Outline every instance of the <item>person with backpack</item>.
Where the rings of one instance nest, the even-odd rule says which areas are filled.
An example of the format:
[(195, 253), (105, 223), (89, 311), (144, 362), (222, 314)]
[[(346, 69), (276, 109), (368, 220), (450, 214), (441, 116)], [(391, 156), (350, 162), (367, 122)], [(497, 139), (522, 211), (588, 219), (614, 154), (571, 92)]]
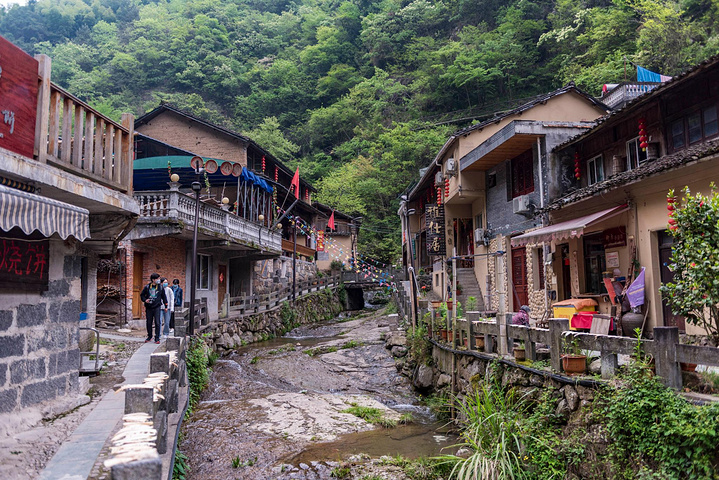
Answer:
[(140, 299), (144, 303), (146, 310), (146, 320), (147, 336), (145, 343), (151, 342), (153, 335), (153, 325), (155, 329), (155, 334), (154, 339), (156, 344), (160, 344), (160, 334), (161, 324), (160, 313), (162, 305), (167, 305), (167, 299), (163, 288), (160, 284), (160, 275), (154, 272), (150, 277), (150, 283), (144, 287), (140, 295)]
[(183, 301), (183, 290), (180, 286), (180, 282), (179, 279), (173, 279), (173, 284), (171, 288), (173, 292), (174, 296), (174, 303), (175, 307), (171, 313), (170, 322), (170, 328), (174, 333), (175, 323), (175, 310), (182, 307)]

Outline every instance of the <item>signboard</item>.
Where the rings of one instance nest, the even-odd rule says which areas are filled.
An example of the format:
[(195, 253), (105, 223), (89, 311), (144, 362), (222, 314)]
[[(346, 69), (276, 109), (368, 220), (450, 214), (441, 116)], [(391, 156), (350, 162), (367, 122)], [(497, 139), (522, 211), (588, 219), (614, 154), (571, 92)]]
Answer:
[(440, 256), (445, 256), (446, 252), (444, 208), (433, 205), (427, 205), (426, 210), (426, 217), (425, 221), (427, 238), (427, 250), (429, 255)]
[(34, 157), (35, 127), (37, 111), (38, 77), (38, 61), (5, 39), (0, 36), (0, 147), (30, 158)]
[(602, 240), (604, 248), (607, 249), (626, 246), (627, 245), (626, 234), (626, 230), (624, 226), (620, 226), (618, 227), (612, 228), (602, 231)]
[(619, 252), (607, 252), (606, 255), (606, 267), (614, 269), (614, 268), (618, 268), (620, 267), (619, 256)]
[(319, 252), (323, 252), (325, 249), (325, 232), (323, 231), (317, 231), (316, 242), (316, 251)]
[(45, 240), (28, 241), (12, 238), (4, 237), (0, 239), (0, 288), (6, 289), (30, 291), (46, 291), (48, 287), (49, 241)]

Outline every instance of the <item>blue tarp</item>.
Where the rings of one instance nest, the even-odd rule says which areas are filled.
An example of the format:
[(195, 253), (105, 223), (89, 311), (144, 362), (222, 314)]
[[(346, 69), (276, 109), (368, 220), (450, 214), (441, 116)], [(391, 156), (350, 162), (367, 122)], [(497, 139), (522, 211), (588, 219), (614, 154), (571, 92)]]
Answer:
[(640, 66), (637, 66), (637, 82), (662, 82), (663, 80), (661, 74), (653, 72), (644, 68)]
[(273, 187), (264, 180), (254, 173), (246, 168), (243, 168), (242, 172), (240, 175), (240, 180), (244, 183), (251, 183), (256, 186), (271, 194), (273, 191)]

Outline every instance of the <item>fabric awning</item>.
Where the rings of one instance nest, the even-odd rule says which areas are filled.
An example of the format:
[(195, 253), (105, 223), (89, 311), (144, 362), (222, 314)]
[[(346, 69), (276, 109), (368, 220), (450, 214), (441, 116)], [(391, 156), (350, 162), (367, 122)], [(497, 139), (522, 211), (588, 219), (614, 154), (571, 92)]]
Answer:
[(580, 236), (584, 234), (584, 229), (604, 220), (628, 210), (628, 206), (626, 204), (581, 217), (534, 230), (530, 232), (512, 238), (511, 242), (513, 246), (520, 246), (528, 244), (533, 244), (545, 242), (550, 242), (554, 240), (563, 240)]
[(19, 227), (24, 233), (28, 235), (37, 230), (47, 238), (56, 233), (64, 240), (71, 236), (82, 242), (90, 236), (89, 223), (89, 210), (41, 196), (0, 185), (0, 229), (8, 231), (15, 227)]

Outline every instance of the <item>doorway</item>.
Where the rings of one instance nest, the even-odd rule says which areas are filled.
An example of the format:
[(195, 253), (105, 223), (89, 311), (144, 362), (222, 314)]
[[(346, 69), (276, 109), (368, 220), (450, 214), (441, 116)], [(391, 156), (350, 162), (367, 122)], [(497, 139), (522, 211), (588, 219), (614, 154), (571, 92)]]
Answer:
[(457, 255), (468, 257), (459, 260), (459, 268), (472, 268), (474, 265), (474, 258), (471, 256), (474, 254), (473, 233), (472, 226), (473, 222), (471, 218), (464, 218), (460, 219), (455, 219), (454, 222), (455, 245), (457, 245)]
[[(659, 257), (660, 267), (660, 278), (662, 285), (672, 281), (675, 273), (668, 268), (671, 263), (671, 257), (673, 241), (673, 237), (664, 231), (658, 231), (658, 238)], [(662, 299), (662, 307), (664, 323), (665, 326), (677, 326), (680, 332), (685, 332), (685, 319), (683, 316), (674, 314), (671, 308), (663, 297)]]
[(526, 247), (516, 247), (512, 249), (512, 256), (511, 260), (512, 268), (512, 281), (515, 306), (514, 310), (518, 311), (520, 306), (524, 305), (528, 305), (528, 285), (526, 271)]
[(144, 285), (143, 273), (144, 269), (143, 254), (138, 252), (133, 252), (133, 278), (132, 315), (134, 320), (142, 317), (142, 303), (140, 299), (140, 294)]
[(570, 299), (572, 295), (571, 286), (571, 264), (568, 244), (563, 244), (559, 246), (561, 254), (561, 275), (562, 295), (560, 300)]
[(227, 265), (218, 264), (218, 311), (222, 311), (227, 289)]

